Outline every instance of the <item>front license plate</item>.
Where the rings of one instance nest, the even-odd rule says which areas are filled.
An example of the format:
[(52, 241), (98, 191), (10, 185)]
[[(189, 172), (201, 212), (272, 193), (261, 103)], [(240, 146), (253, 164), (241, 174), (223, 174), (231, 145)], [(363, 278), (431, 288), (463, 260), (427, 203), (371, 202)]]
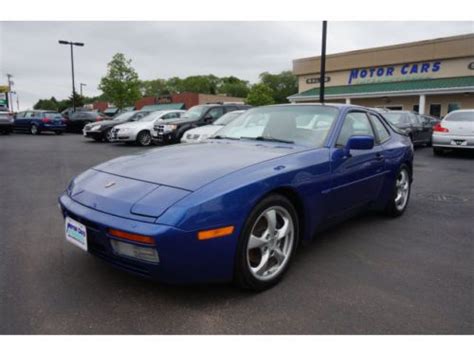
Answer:
[(451, 143), (451, 145), (464, 146), (468, 145), (466, 140), (452, 140)]
[(73, 244), (86, 251), (88, 250), (87, 243), (87, 231), (86, 227), (82, 224), (66, 216), (65, 223), (65, 229), (66, 239)]

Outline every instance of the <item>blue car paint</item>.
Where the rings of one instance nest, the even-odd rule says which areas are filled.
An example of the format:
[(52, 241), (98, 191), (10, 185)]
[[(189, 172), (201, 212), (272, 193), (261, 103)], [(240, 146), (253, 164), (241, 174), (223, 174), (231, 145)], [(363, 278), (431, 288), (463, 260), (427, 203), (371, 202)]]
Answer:
[[(393, 185), (401, 164), (412, 165), (413, 151), (409, 138), (391, 131), (391, 139), (369, 150), (351, 151), (352, 157), (348, 159), (335, 144), (345, 116), (349, 110), (365, 110), (357, 106), (340, 105), (338, 117), (322, 149), (281, 143), (246, 141), (213, 140), (208, 143), (165, 148), (142, 155), (118, 158), (80, 175), (60, 198), (63, 213), (88, 225), (90, 245), (101, 245), (90, 251), (119, 268), (143, 276), (171, 283), (208, 282), (230, 281), (233, 277), (235, 254), (239, 236), (252, 207), (266, 195), (276, 190), (285, 192), (296, 198), (303, 223), (301, 237), (309, 241), (321, 225), (349, 216), (360, 207), (383, 208), (393, 195)], [(154, 237), (161, 262), (156, 265), (115, 256), (110, 246), (107, 231), (109, 227)], [(146, 193), (138, 193), (139, 185), (136, 181), (157, 186), (153, 192), (164, 186), (181, 191), (177, 199), (170, 198), (165, 202), (157, 197), (158, 212), (153, 211), (153, 200)], [(105, 192), (102, 183), (109, 178), (121, 184), (120, 175), (127, 176), (131, 187), (130, 194), (117, 193), (111, 201), (100, 201)], [(235, 226), (233, 234), (226, 237), (201, 241), (197, 239), (197, 231), (228, 226)], [(133, 207), (146, 199), (146, 214), (132, 213)], [(95, 188), (87, 182), (98, 174), (106, 174), (107, 178), (101, 180)], [(90, 194), (88, 199), (79, 200), (75, 194)], [(180, 158), (179, 164), (173, 164), (169, 157)]]
[[(20, 131), (29, 131), (32, 125), (36, 126), (38, 128), (39, 132), (43, 132), (47, 131), (52, 132), (64, 132), (66, 129), (66, 125), (62, 117), (59, 113), (55, 113), (46, 111), (38, 111), (32, 110), (18, 113), (15, 117), (14, 124), (14, 129)], [(48, 118), (51, 120), (48, 122), (44, 122), (43, 119)]]

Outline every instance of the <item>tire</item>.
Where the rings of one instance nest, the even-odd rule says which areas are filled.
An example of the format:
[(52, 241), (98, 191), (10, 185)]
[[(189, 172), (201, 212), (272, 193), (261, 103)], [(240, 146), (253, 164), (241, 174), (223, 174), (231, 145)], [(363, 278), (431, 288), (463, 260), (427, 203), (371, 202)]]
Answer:
[(426, 145), (428, 147), (432, 147), (432, 138), (430, 138)]
[(433, 147), (433, 154), (437, 156), (440, 156), (444, 154), (444, 149), (442, 148)]
[(63, 132), (61, 131), (55, 131), (55, 134), (58, 135), (62, 135)]
[(150, 132), (146, 131), (141, 131), (137, 136), (137, 143), (142, 146), (149, 146), (152, 142), (152, 138)]
[[(257, 291), (262, 291), (275, 285), (281, 280), (288, 269), (296, 251), (299, 240), (299, 222), (296, 210), (292, 203), (285, 197), (279, 194), (272, 194), (259, 202), (253, 209), (246, 221), (238, 242), (234, 274), (234, 281), (240, 287)], [(277, 221), (271, 225), (270, 220)], [(256, 246), (249, 248), (250, 244)]]
[(108, 143), (111, 143), (113, 138), (112, 134), (112, 130), (111, 128), (107, 130), (104, 135), (104, 141)]
[(40, 134), (40, 130), (39, 129), (37, 126), (33, 124), (33, 125), (30, 126), (30, 132), (32, 135), (36, 135)]
[(385, 214), (390, 217), (398, 217), (402, 215), (405, 211), (408, 205), (409, 200), (411, 191), (411, 185), (410, 170), (406, 165), (402, 165), (399, 171), (398, 171), (396, 180), (394, 181), (393, 192), (391, 197), (385, 209)]

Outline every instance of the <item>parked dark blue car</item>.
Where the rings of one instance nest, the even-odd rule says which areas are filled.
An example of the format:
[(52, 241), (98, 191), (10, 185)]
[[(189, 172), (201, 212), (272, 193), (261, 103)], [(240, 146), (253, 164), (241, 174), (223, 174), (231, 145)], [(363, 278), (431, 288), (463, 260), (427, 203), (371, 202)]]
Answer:
[(286, 271), (300, 242), (310, 240), (323, 227), (354, 215), (362, 210), (371, 209), (382, 211), (391, 216), (401, 216), (407, 207), (412, 179), (413, 147), (408, 137), (399, 133), (376, 111), (352, 105), (293, 104), (262, 107), (251, 109), (219, 131), (206, 143), (179, 145), (152, 150), (140, 155), (124, 156), (94, 167), (73, 179), (59, 200), (66, 223), (66, 238), (74, 244), (121, 269), (146, 277), (172, 283), (217, 282), (235, 281), (242, 287), (261, 290), (276, 284)]
[(29, 132), (34, 135), (40, 134), (42, 132), (53, 132), (57, 134), (61, 134), (65, 131), (66, 127), (65, 121), (60, 113), (52, 111), (38, 110), (32, 110), (28, 111), (20, 112), (15, 115), (14, 126), (15, 131), (24, 131)]

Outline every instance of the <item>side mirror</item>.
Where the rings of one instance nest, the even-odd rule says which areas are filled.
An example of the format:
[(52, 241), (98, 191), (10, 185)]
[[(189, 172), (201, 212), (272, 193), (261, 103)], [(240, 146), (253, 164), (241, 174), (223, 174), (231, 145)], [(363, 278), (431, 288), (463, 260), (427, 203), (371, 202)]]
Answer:
[(374, 138), (373, 136), (365, 135), (355, 135), (350, 137), (346, 145), (346, 149), (347, 151), (354, 150), (369, 150), (373, 148), (374, 146)]

